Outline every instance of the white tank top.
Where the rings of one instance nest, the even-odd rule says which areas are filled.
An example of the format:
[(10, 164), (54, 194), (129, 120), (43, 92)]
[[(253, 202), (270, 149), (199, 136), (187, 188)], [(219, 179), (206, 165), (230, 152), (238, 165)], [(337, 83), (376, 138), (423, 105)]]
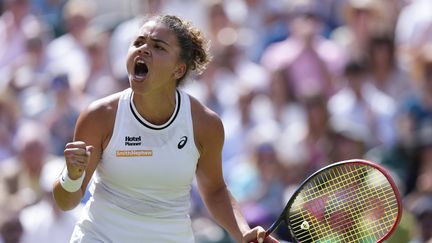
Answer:
[(171, 117), (165, 124), (155, 125), (148, 122), (138, 113), (132, 101), (133, 93), (131, 89), (126, 89), (122, 94), (119, 100), (113, 132), (111, 139), (103, 153), (102, 158), (97, 168), (90, 191), (94, 195), (87, 203), (83, 217), (78, 223), (72, 238), (72, 242), (194, 242), (188, 213), (190, 208), (190, 191), (196, 168), (199, 153), (195, 145), (189, 96), (180, 90), (176, 91), (176, 107)]

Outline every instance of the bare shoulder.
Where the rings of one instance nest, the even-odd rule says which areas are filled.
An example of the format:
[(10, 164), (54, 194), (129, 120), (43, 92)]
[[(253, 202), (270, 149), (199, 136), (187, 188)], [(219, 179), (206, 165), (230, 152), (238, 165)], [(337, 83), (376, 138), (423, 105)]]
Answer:
[(191, 106), (194, 125), (194, 129), (198, 129), (197, 131), (205, 130), (209, 130), (205, 133), (212, 132), (213, 130), (217, 130), (214, 132), (223, 132), (223, 125), (221, 120), (218, 114), (217, 114), (209, 108), (201, 103), (193, 97), (191, 96)]
[(102, 98), (94, 101), (90, 103), (86, 109), (82, 112), (84, 116), (89, 117), (93, 119), (101, 119), (108, 118), (112, 116), (115, 116), (117, 109), (118, 101), (121, 95), (121, 92)]
[(200, 152), (204, 152), (208, 146), (222, 146), (224, 138), (224, 129), (222, 121), (219, 116), (219, 115), (204, 105), (195, 98), (191, 96), (191, 107), (194, 131), (196, 139)]
[(121, 92), (114, 94), (94, 101), (87, 106), (81, 113), (78, 119), (75, 130), (75, 140), (88, 140), (89, 133), (93, 138), (99, 138), (97, 139), (101, 144), (105, 144), (105, 141), (109, 140), (113, 130), (118, 103), (118, 101), (121, 95)]

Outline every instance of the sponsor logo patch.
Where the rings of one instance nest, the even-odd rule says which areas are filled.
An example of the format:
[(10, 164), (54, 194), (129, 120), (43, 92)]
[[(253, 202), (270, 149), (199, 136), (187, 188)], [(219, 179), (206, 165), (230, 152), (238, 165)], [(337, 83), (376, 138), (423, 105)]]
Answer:
[(182, 149), (186, 144), (188, 139), (187, 136), (183, 136), (182, 138), (181, 136), (180, 142), (179, 142), (177, 147), (179, 148), (177, 149)]
[(132, 136), (125, 136), (125, 145), (128, 146), (140, 146), (141, 144), (141, 136), (136, 136), (138, 137)]
[(117, 150), (116, 153), (116, 157), (146, 157), (153, 156), (153, 151), (151, 150)]

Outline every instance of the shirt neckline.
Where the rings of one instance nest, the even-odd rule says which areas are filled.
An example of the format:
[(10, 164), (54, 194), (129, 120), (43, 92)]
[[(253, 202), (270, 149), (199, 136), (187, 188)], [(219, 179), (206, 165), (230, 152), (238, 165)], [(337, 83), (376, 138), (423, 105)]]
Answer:
[(175, 120), (180, 110), (181, 98), (180, 94), (178, 90), (176, 90), (176, 104), (174, 112), (168, 120), (168, 121), (163, 124), (159, 125), (153, 124), (141, 116), (137, 110), (135, 104), (134, 106), (133, 97), (133, 91), (130, 97), (130, 108), (132, 113), (138, 122), (139, 122), (144, 126), (150, 129), (155, 130), (161, 130), (166, 128), (170, 126)]

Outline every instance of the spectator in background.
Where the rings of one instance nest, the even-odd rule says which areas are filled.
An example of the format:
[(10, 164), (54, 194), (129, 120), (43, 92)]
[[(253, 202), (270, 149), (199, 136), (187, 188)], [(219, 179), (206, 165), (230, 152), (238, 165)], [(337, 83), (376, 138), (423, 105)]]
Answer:
[(344, 24), (335, 29), (330, 35), (330, 39), (336, 42), (341, 46), (354, 58), (358, 58), (366, 53), (368, 42), (371, 38), (372, 31), (376, 28), (383, 28), (379, 25), (386, 23), (383, 20), (383, 14), (381, 4), (384, 4), (379, 0), (348, 0), (345, 5), (344, 12)]
[[(430, 236), (431, 221), (428, 212), (432, 210), (431, 205), (426, 202), (432, 191), (432, 163), (432, 145), (431, 141), (432, 133), (430, 105), (430, 93), (428, 77), (427, 73), (430, 53), (427, 45), (415, 52), (417, 57), (411, 59), (411, 65), (414, 88), (405, 92), (405, 98), (399, 100), (399, 110), (396, 121), (397, 129), (397, 143), (386, 150), (374, 151), (375, 155), (379, 154), (373, 160), (381, 163), (395, 173), (394, 176), (396, 180), (400, 180), (398, 187), (404, 198), (404, 203), (405, 211), (401, 222), (394, 235), (394, 242), (400, 242), (408, 237), (413, 240), (406, 240), (403, 242), (429, 242)], [(415, 217), (413, 222), (410, 216), (411, 212)], [(404, 230), (406, 235), (400, 235)], [(390, 238), (388, 242), (392, 242)]]
[(269, 1), (261, 0), (239, 0), (235, 1), (224, 1), (224, 6), (229, 19), (238, 25), (238, 38), (242, 40), (241, 44), (245, 50), (247, 57), (252, 61), (258, 63), (265, 48), (272, 43), (280, 41), (286, 38), (288, 34), (288, 30), (286, 27), (287, 16), (285, 9), (285, 5), (284, 1), (278, 0)]
[[(400, 109), (400, 114), (407, 128), (405, 133), (405, 137), (410, 138), (416, 146), (420, 140), (418, 139), (426, 137), (422, 133), (430, 130), (422, 130), (425, 128), (429, 127), (432, 121), (432, 45), (430, 44), (424, 46), (419, 53), (422, 53), (415, 60), (415, 65), (412, 66), (412, 73), (417, 86), (416, 91), (401, 102)], [(418, 157), (421, 154), (422, 150), (413, 150), (412, 164), (409, 165), (408, 179), (406, 177), (406, 186), (407, 193), (417, 189), (420, 185), (424, 187), (430, 183), (427, 176), (422, 176), (420, 180), (417, 179), (420, 171), (420, 161)]]
[(66, 74), (59, 74), (52, 79), (49, 91), (51, 101), (51, 105), (44, 115), (43, 119), (41, 119), (47, 127), (50, 132), (51, 152), (56, 155), (63, 156), (64, 149), (64, 145), (73, 138), (73, 128), (79, 115), (80, 103), (76, 99), (71, 90), (68, 77)]
[(47, 64), (46, 54), (45, 52), (48, 39), (45, 32), (39, 32), (32, 36), (26, 36), (26, 51), (17, 64), (15, 70), (11, 76), (7, 90), (19, 106), (20, 114), (21, 117), (27, 119), (37, 119), (41, 118), (49, 107), (49, 96), (46, 95), (50, 85), (51, 73), (48, 69)]
[(325, 25), (323, 32), (323, 35), (328, 38), (329, 38), (333, 30), (339, 27), (344, 24), (345, 24), (343, 15), (345, 4), (346, 6), (346, 0), (320, 0), (322, 1), (317, 1), (317, 5), (316, 8), (322, 18)]
[(403, 104), (401, 104), (403, 112), (405, 112), (413, 122), (413, 131), (417, 130), (424, 122), (432, 120), (432, 42), (423, 46), (422, 47), (419, 55), (416, 57), (414, 65), (412, 67), (412, 76), (413, 74), (415, 85), (419, 88), (416, 88), (416, 92), (411, 95), (403, 101)]
[(0, 92), (0, 167), (2, 162), (8, 158), (12, 157), (15, 152), (15, 148), (11, 142), (15, 134), (17, 128), (17, 124), (18, 116), (17, 111), (7, 98), (8, 97)]
[(191, 94), (195, 95), (197, 99), (207, 106), (213, 110), (218, 114), (222, 114), (224, 110), (220, 102), (219, 97), (219, 93), (217, 81), (217, 78), (219, 74), (219, 69), (221, 64), (219, 63), (221, 58), (219, 58), (218, 55), (214, 56), (212, 62), (208, 66), (205, 72), (198, 77), (195, 78), (201, 82), (196, 82), (196, 80), (191, 81), (186, 84), (182, 87)]
[(415, 183), (415, 191), (422, 193), (432, 194), (432, 121), (427, 121), (422, 124), (419, 128), (416, 133), (417, 134), (416, 139), (417, 145), (416, 150), (416, 154), (414, 158), (414, 165), (411, 171), (411, 182)]
[[(256, 127), (259, 123), (253, 115), (252, 108), (252, 104), (256, 94), (253, 89), (247, 88), (243, 88), (243, 93), (239, 94), (236, 108), (230, 108), (228, 112), (227, 110), (224, 114), (223, 120), (226, 125), (225, 128), (226, 137), (225, 144), (223, 151), (223, 157), (225, 161), (230, 161), (230, 159), (246, 152), (248, 146), (245, 142), (247, 137), (251, 130)], [(229, 167), (229, 163), (225, 163), (225, 167)]]
[(31, 2), (32, 6), (32, 10), (36, 15), (41, 17), (41, 18), (50, 28), (53, 32), (54, 38), (64, 34), (65, 30), (63, 25), (62, 12), (64, 6), (68, 0), (32, 0)]
[(426, 0), (413, 0), (404, 2), (408, 2), (401, 10), (396, 21), (395, 35), (396, 43), (398, 50), (398, 60), (399, 64), (404, 70), (408, 71), (413, 67), (416, 56), (421, 53), (421, 46), (428, 42), (432, 42), (432, 10), (432, 1)]
[(307, 117), (307, 132), (303, 141), (308, 154), (308, 159), (306, 169), (307, 175), (327, 165), (329, 160), (328, 155), (334, 138), (330, 122), (330, 116), (327, 105), (328, 98), (321, 94), (315, 94), (306, 98), (304, 105)]
[(41, 200), (34, 205), (32, 205), (23, 209), (20, 214), (20, 220), (23, 226), (23, 233), (21, 243), (48, 242), (56, 242), (61, 243), (69, 242), (75, 224), (77, 220), (82, 207), (78, 207), (74, 210), (66, 212), (61, 211), (55, 204), (52, 194), (52, 186), (58, 174), (58, 171), (61, 171), (64, 165), (63, 160), (61, 157), (51, 160), (44, 164), (41, 172), (40, 183), (43, 193)]
[(35, 121), (27, 121), (20, 125), (17, 132), (14, 145), (16, 149), (16, 156), (1, 162), (0, 175), (0, 188), (1, 192), (0, 205), (6, 205), (10, 204), (18, 210), (29, 205), (36, 203), (42, 198), (43, 192), (39, 183), (41, 173), (44, 163), (54, 158), (49, 151), (50, 145), (48, 132), (43, 125)]
[(249, 131), (258, 125), (269, 120), (273, 120), (270, 107), (266, 105), (268, 97), (264, 95), (267, 91), (269, 79), (267, 71), (261, 66), (253, 62), (246, 58), (244, 51), (238, 43), (234, 43), (223, 47), (215, 56), (212, 68), (215, 68), (213, 77), (204, 76), (205, 82), (209, 90), (207, 94), (214, 95), (216, 111), (220, 114), (225, 125), (226, 137), (226, 145), (224, 146), (223, 157), (226, 161), (244, 151), (244, 141)]
[[(230, 45), (224, 46), (222, 50), (217, 55), (219, 59), (218, 66), (218, 75), (214, 81), (219, 87), (219, 92), (218, 97), (225, 110), (229, 110), (235, 106), (240, 94), (248, 90), (252, 90), (258, 93), (266, 93), (268, 88), (269, 80), (269, 75), (266, 69), (248, 59), (243, 48), (237, 42)], [(236, 88), (232, 89), (233, 84)], [(231, 97), (227, 97), (228, 94)]]
[(268, 93), (272, 103), (272, 107), (275, 119), (278, 122), (284, 127), (292, 124), (302, 118), (303, 113), (303, 109), (302, 105), (298, 100), (296, 95), (293, 90), (291, 82), (289, 81), (284, 69), (283, 68), (278, 70), (274, 70), (270, 72), (270, 80), (268, 89)]
[(431, 232), (432, 226), (432, 193), (427, 193), (425, 194), (421, 194), (411, 201), (409, 206), (409, 210), (414, 213), (418, 222), (417, 227), (418, 225), (417, 236), (408, 243), (428, 243), (432, 241), (432, 230)]
[(262, 97), (257, 93), (257, 91), (249, 87), (245, 87), (239, 95), (237, 103), (237, 107), (233, 108), (226, 112), (222, 118), (226, 125), (225, 128), (225, 144), (223, 149), (224, 169), (226, 173), (230, 173), (231, 167), (235, 166), (237, 158), (242, 157), (250, 151), (249, 137), (258, 130), (262, 132), (262, 138), (272, 137), (278, 132), (279, 128), (275, 121), (268, 115), (270, 111), (264, 107), (264, 103), (261, 109), (257, 109), (258, 103), (261, 102), (265, 103), (266, 97)]
[[(284, 147), (288, 144), (292, 144), (291, 150), (282, 152), (283, 153), (296, 153), (299, 147), (303, 149), (303, 155), (300, 161), (303, 165), (297, 169), (303, 172), (297, 174), (297, 177), (304, 178), (319, 169), (327, 165), (331, 161), (336, 162), (330, 159), (329, 154), (331, 152), (333, 145), (333, 140), (335, 139), (330, 122), (330, 115), (327, 106), (327, 98), (321, 94), (315, 94), (305, 98), (303, 105), (305, 113), (305, 118), (303, 132), (299, 132), (295, 133), (290, 130), (285, 131), (281, 147)], [(288, 145), (285, 149), (289, 148)]]
[(405, 98), (413, 92), (412, 83), (408, 74), (406, 71), (401, 69), (398, 65), (396, 57), (396, 49), (394, 41), (394, 36), (391, 30), (380, 30), (372, 33), (372, 34), (368, 43), (367, 51), (368, 64), (370, 72), (370, 77), (372, 82), (376, 88), (391, 97), (398, 103), (399, 103)]
[(49, 40), (51, 40), (46, 37), (46, 33), (40, 32), (32, 36), (27, 36), (25, 42), (26, 51), (25, 52), (19, 61), (16, 69), (14, 77), (16, 84), (14, 84), (18, 89), (23, 90), (30, 87), (36, 88), (43, 92), (49, 87), (50, 72), (47, 68), (46, 50), (46, 46)]
[(201, 80), (204, 82), (190, 82), (185, 84), (185, 88), (215, 110), (219, 114), (223, 116), (227, 112), (227, 116), (232, 115), (239, 107), (238, 103), (240, 96), (251, 91), (261, 93), (267, 92), (269, 79), (269, 74), (263, 67), (249, 60), (246, 55), (244, 48), (237, 42), (225, 46), (221, 46), (219, 51), (214, 53), (214, 57), (212, 62), (209, 66), (209, 70), (200, 76), (191, 78)]
[(339, 46), (332, 41), (325, 38), (320, 34), (321, 28), (321, 20), (314, 8), (314, 1), (294, 1), (291, 5), (289, 26), (291, 35), (286, 40), (272, 44), (265, 51), (261, 61), (262, 65), (270, 71), (281, 70), (285, 70), (285, 74), (298, 99), (302, 100), (304, 97), (317, 92), (321, 92), (327, 96), (333, 94), (338, 87), (335, 83), (335, 78), (339, 75), (344, 63), (344, 54)]
[(25, 52), (25, 48), (26, 36), (32, 35), (32, 33), (42, 30), (43, 23), (38, 20), (29, 10), (29, 0), (5, 0), (5, 12), (3, 12), (0, 18), (0, 69), (3, 72), (11, 68), (10, 72), (13, 72), (15, 62), (20, 59)]
[(395, 101), (391, 97), (380, 91), (372, 84), (368, 80), (369, 72), (366, 63), (364, 59), (354, 60), (348, 62), (345, 69), (345, 78), (346, 83), (344, 88), (339, 91), (329, 99), (328, 106), (332, 120), (341, 121), (337, 124), (356, 124), (356, 126), (363, 126), (365, 132), (370, 135), (366, 143), (367, 149), (380, 145), (391, 146), (394, 144), (396, 134), (394, 121), (396, 109)]
[(370, 133), (366, 130), (364, 126), (341, 119), (342, 120), (336, 120), (340, 118), (333, 118), (331, 122), (333, 136), (330, 150), (328, 153), (329, 161), (335, 162), (352, 159), (363, 159), (368, 148), (368, 139)]
[(85, 84), (85, 79), (89, 74), (90, 70), (89, 69), (90, 65), (87, 51), (84, 44), (86, 31), (89, 29), (89, 22), (94, 15), (94, 7), (91, 1), (79, 0), (69, 0), (64, 7), (64, 15), (65, 25), (68, 32), (61, 36), (51, 41), (47, 47), (47, 54), (49, 69), (57, 72), (58, 73), (66, 73), (69, 77), (71, 89), (79, 94), (84, 88)]
[(395, 117), (396, 137), (395, 144), (389, 147), (379, 146), (369, 151), (366, 156), (367, 159), (380, 163), (394, 172), (394, 176), (400, 180), (399, 186), (399, 190), (402, 194), (406, 194), (413, 189), (415, 182), (415, 174), (417, 162), (416, 161), (416, 153), (417, 139), (414, 133), (414, 125), (408, 114), (399, 110)]
[(209, 39), (213, 40), (212, 41), (212, 53), (216, 54), (222, 51), (227, 46), (234, 44), (238, 39), (238, 25), (230, 19), (224, 5), (223, 1), (218, 0), (216, 1), (210, 1), (208, 8), (208, 25), (207, 27)]
[(87, 32), (83, 42), (87, 52), (89, 61), (89, 72), (84, 83), (82, 94), (85, 94), (90, 101), (106, 96), (109, 94), (117, 92), (125, 88), (118, 80), (116, 80), (111, 70), (111, 66), (108, 58), (109, 52), (109, 33), (105, 31), (96, 29), (97, 28), (92, 29), (90, 28)]
[(432, 68), (432, 48), (426, 44), (419, 52), (417, 58), (412, 60), (414, 65), (411, 66), (411, 76), (410, 88), (405, 89), (401, 98), (397, 100), (398, 106), (398, 110), (395, 118), (396, 134), (395, 144), (391, 147), (387, 146), (385, 149), (381, 148), (373, 151), (373, 155), (376, 161), (379, 161), (394, 170), (404, 183), (404, 192), (409, 193), (417, 188), (416, 183), (418, 175), (419, 161), (418, 157), (420, 151), (417, 147), (422, 131), (419, 129), (432, 121), (432, 107), (431, 103), (432, 89), (430, 84), (432, 79), (432, 75), (428, 74)]
[(21, 243), (22, 233), (23, 235), (23, 227), (21, 222), (20, 221), (18, 212), (5, 208), (0, 208), (0, 243)]

